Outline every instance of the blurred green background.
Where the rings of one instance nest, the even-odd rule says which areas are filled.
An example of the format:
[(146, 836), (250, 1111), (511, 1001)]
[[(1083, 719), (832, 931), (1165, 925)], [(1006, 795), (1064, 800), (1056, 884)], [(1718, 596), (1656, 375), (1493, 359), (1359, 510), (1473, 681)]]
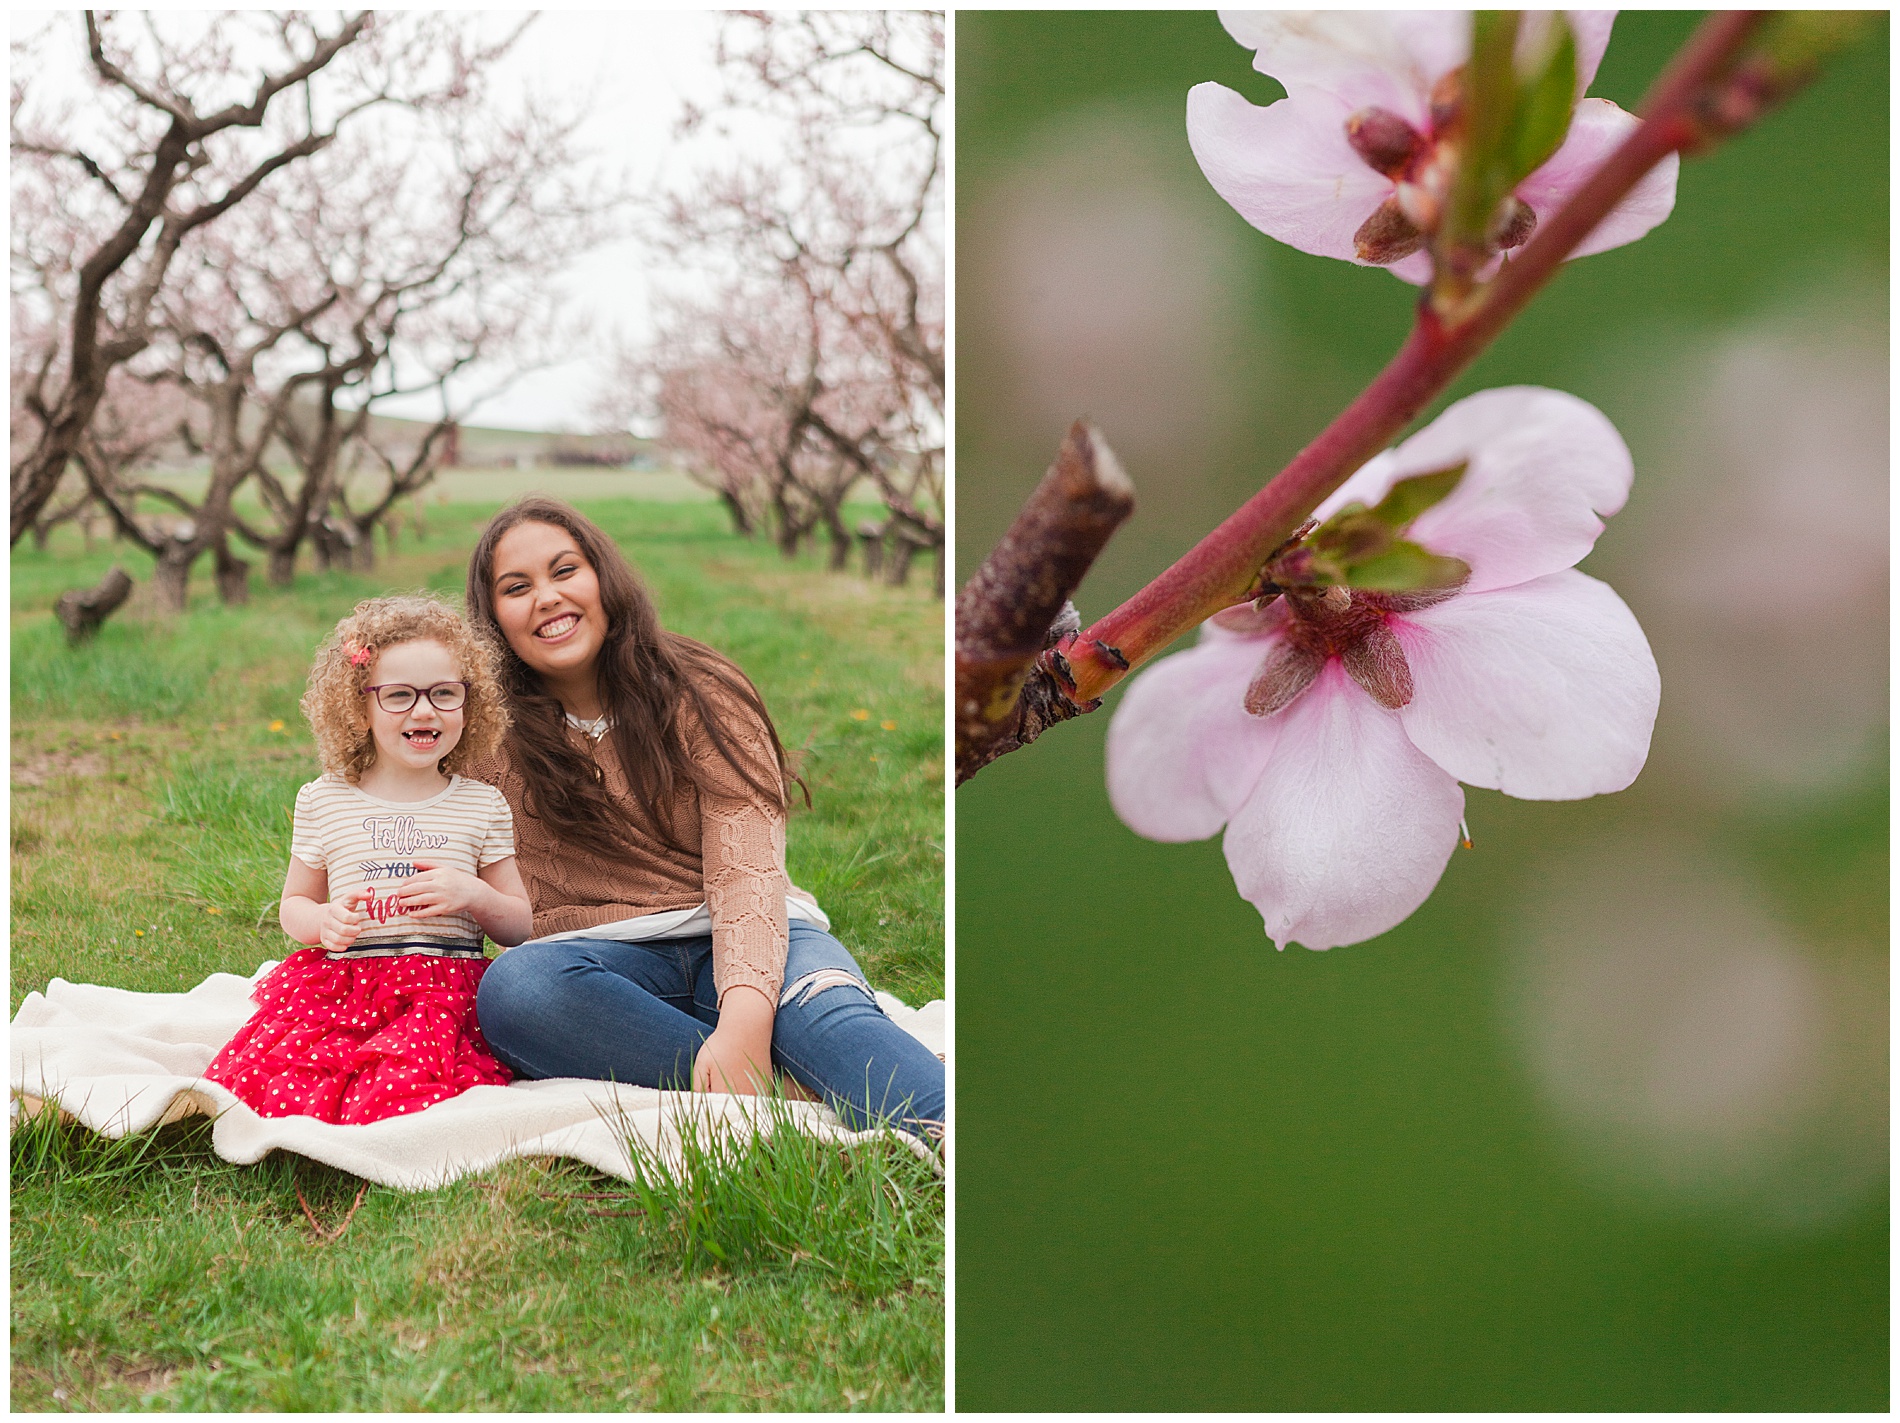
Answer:
[[(1886, 17), (1864, 43), (1758, 131), (1683, 169), (1676, 214), (1641, 243), (1575, 263), (1446, 399), (1511, 382), (1557, 386), (1597, 403), (1631, 441), (1639, 471), (1632, 499), (1583, 567), (1615, 583), (1651, 635), (1665, 696), (1649, 769), (1628, 793), (1577, 804), (1535, 804), (1468, 792), (1473, 839), (1415, 918), (1379, 940), (1325, 954), (1274, 951), (1227, 875), (1218, 844), (1151, 845), (1118, 824), (1102, 789), (1107, 708), (988, 768), (957, 794), (957, 1397), (961, 1409), (1835, 1410), (1885, 1408), (1888, 1388), (1887, 1035), (1888, 88)], [(1385, 273), (1301, 255), (1253, 231), (1206, 187), (1188, 150), (1182, 116), (1188, 87), (1217, 79), (1262, 104), (1281, 94), (1207, 13), (959, 13), (957, 20), (958, 570), (968, 577), (1080, 414), (1097, 421), (1134, 476), (1142, 503), (1077, 597), (1086, 623), (1138, 588), (1274, 471), (1377, 371), (1407, 330), (1413, 291)], [(1699, 16), (1625, 11), (1592, 92), (1631, 106)]]

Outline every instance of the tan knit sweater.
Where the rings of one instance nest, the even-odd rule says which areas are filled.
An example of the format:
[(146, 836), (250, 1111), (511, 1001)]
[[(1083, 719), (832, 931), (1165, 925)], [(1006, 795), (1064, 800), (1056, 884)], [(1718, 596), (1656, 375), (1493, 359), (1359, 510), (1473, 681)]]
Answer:
[[(524, 782), (504, 745), (499, 758), (469, 772), (499, 789), (514, 813), (518, 863), (528, 887), (536, 936), (588, 928), (645, 914), (707, 905), (711, 914), (715, 987), (721, 998), (733, 985), (753, 986), (776, 1005), (783, 981), (788, 941), (785, 811), (761, 800), (722, 756), (687, 703), (682, 712), (681, 733), (708, 790), (685, 784), (677, 794), (674, 827), (687, 852), (667, 844), (633, 800), (610, 732), (596, 741), (569, 727), (570, 738), (600, 765), (609, 797), (626, 812), (639, 852), (587, 840), (528, 813)], [(768, 731), (752, 712), (715, 685), (706, 687), (711, 703), (725, 712), (720, 728), (762, 779), (777, 774)]]

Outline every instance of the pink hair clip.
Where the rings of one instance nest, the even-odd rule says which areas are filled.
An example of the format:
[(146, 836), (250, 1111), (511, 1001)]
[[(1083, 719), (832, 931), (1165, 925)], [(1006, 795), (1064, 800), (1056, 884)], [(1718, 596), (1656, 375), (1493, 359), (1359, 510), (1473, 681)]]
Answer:
[(349, 654), (348, 659), (351, 666), (359, 668), (368, 666), (373, 659), (373, 652), (368, 646), (361, 646)]

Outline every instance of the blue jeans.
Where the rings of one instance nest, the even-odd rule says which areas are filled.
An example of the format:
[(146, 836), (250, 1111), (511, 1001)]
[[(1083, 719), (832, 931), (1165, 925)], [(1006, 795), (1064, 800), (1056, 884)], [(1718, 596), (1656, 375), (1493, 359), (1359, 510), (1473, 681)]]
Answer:
[[(690, 1088), (694, 1057), (718, 1020), (711, 936), (630, 943), (601, 939), (570, 939), (515, 947), (488, 964), (476, 1002), (480, 1030), (497, 1057), (521, 1077), (582, 1077), (651, 1087)], [(945, 1113), (945, 1065), (879, 1009), (849, 951), (827, 933), (793, 920), (784, 983), (771, 1037), (773, 1065), (824, 1100), (852, 1128), (888, 1122), (918, 1134), (925, 1122), (942, 1123)]]

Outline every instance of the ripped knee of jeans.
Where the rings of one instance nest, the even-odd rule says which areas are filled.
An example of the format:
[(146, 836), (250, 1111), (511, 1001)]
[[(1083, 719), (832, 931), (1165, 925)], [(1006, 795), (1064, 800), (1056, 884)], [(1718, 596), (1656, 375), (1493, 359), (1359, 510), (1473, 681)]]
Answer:
[(778, 1005), (782, 1009), (795, 1004), (803, 1005), (819, 994), (834, 988), (854, 988), (875, 1004), (875, 996), (864, 981), (848, 969), (824, 968), (805, 974), (785, 986)]

